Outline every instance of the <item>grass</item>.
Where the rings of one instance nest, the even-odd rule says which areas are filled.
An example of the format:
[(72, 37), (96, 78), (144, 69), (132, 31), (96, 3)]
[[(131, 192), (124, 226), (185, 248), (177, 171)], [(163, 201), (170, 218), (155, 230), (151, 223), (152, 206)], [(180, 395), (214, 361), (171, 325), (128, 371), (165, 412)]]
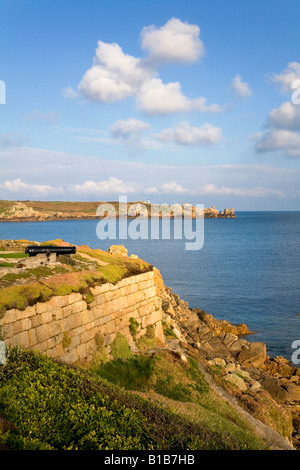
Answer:
[(35, 268), (29, 269), (24, 272), (16, 273), (17, 272), (12, 273), (8, 273), (0, 278), (0, 288), (4, 288), (6, 287), (13, 286), (19, 283), (19, 281), (27, 280), (28, 283), (33, 282), (40, 281), (38, 280), (43, 279), (59, 274), (67, 273), (71, 270), (66, 267), (58, 266), (54, 268), (50, 268), (45, 266), (40, 266)]
[(129, 345), (126, 337), (120, 333), (117, 333), (116, 337), (112, 343), (111, 346), (111, 353), (113, 357), (117, 360), (121, 359), (122, 360), (130, 358), (132, 354), (130, 350), (130, 346)]
[(162, 323), (163, 329), (164, 334), (167, 339), (169, 338), (173, 338), (178, 339), (177, 336), (173, 330), (173, 328), (167, 324), (167, 323), (163, 321)]
[[(182, 362), (178, 357), (167, 351), (162, 351), (151, 356), (145, 355), (133, 355), (126, 360), (116, 360), (104, 362), (92, 369), (95, 375), (104, 379), (127, 390), (142, 392), (142, 396), (146, 397), (159, 405), (169, 409), (202, 428), (202, 432), (215, 436), (216, 442), (220, 438), (225, 444), (225, 448), (231, 448), (249, 437), (249, 429), (241, 417), (228, 403), (217, 396), (209, 387), (195, 360), (189, 357), (187, 363)], [(247, 448), (247, 444), (242, 444), (240, 448)], [(217, 443), (215, 448), (219, 448)]]
[(13, 252), (9, 253), (0, 253), (0, 258), (5, 258), (3, 259), (12, 258), (24, 258), (30, 256), (27, 253), (23, 252)]
[[(7, 364), (0, 366), (0, 408), (1, 422), (7, 424), (0, 426), (0, 446), (5, 449), (34, 450), (143, 450), (181, 450), (262, 449), (264, 445), (226, 403), (214, 402), (214, 397), (206, 401), (206, 408), (202, 407), (202, 417), (192, 416), (180, 409), (182, 402), (177, 402), (177, 408), (172, 405), (176, 402), (169, 401), (161, 395), (161, 404), (138, 394), (127, 391), (85, 371), (67, 367), (37, 353), (17, 348), (9, 348), (7, 352)], [(144, 357), (134, 368), (140, 367), (147, 381), (146, 369), (151, 377), (149, 365)], [(129, 359), (129, 366), (134, 360)]]
[(6, 310), (15, 308), (20, 310), (24, 310), (25, 308), (38, 302), (41, 302), (49, 300), (53, 294), (53, 291), (48, 287), (44, 285), (37, 283), (15, 286), (0, 289), (0, 318)]
[(221, 366), (215, 365), (207, 368), (208, 372), (213, 375), (215, 382), (230, 393), (238, 401), (241, 406), (253, 416), (266, 425), (283, 436), (290, 439), (293, 431), (292, 416), (291, 412), (287, 409), (281, 406), (271, 397), (269, 393), (262, 389), (258, 394), (250, 390), (245, 393), (241, 393), (235, 385), (231, 384), (224, 379)]
[[(92, 270), (79, 266), (72, 266), (66, 265), (53, 268), (42, 266), (26, 270), (26, 272), (18, 274), (14, 273), (9, 273), (0, 279), (0, 317), (7, 310), (14, 308), (22, 310), (36, 302), (48, 301), (51, 296), (67, 295), (73, 292), (79, 292), (86, 295), (86, 300), (88, 304), (93, 301), (93, 297), (89, 289), (93, 286), (109, 282), (114, 284), (124, 278), (151, 271), (153, 266), (141, 260), (121, 256), (113, 255), (98, 249), (94, 250), (86, 246), (78, 247), (77, 254), (84, 253), (92, 257), (88, 266), (90, 267), (94, 258), (95, 262)], [(0, 254), (6, 259), (23, 257), (26, 253), (18, 252)], [(59, 246), (64, 242), (58, 239), (42, 243), (45, 244), (56, 244)], [(104, 261), (108, 265), (98, 265), (97, 260)], [(84, 259), (86, 266), (88, 260)]]
[(146, 333), (143, 335), (137, 340), (136, 339), (136, 344), (140, 351), (145, 352), (149, 349), (154, 348), (156, 345), (155, 329), (154, 325), (148, 325), (146, 329)]

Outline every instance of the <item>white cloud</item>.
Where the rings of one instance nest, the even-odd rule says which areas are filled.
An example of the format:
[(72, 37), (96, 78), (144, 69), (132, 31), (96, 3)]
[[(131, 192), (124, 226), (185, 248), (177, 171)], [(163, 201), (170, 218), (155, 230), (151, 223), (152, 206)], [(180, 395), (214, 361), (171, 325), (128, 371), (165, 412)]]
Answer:
[(223, 196), (230, 195), (244, 197), (266, 197), (270, 196), (285, 197), (285, 193), (279, 189), (268, 188), (262, 187), (240, 188), (231, 187), (225, 186), (218, 186), (214, 184), (207, 184), (197, 189), (200, 194), (204, 194), (225, 195)]
[(159, 136), (162, 141), (173, 141), (179, 144), (184, 145), (210, 145), (222, 141), (222, 132), (221, 128), (212, 125), (208, 123), (206, 123), (199, 127), (191, 127), (187, 122), (182, 122), (173, 128), (164, 129)]
[(132, 118), (125, 121), (121, 119), (115, 122), (111, 128), (111, 132), (114, 137), (123, 139), (127, 140), (128, 139), (140, 137), (143, 133), (151, 129), (151, 126), (147, 123), (143, 121)]
[(174, 181), (172, 181), (163, 184), (159, 186), (158, 190), (159, 192), (168, 193), (175, 193), (179, 194), (186, 193), (190, 192), (190, 190), (186, 189), (179, 184)]
[(28, 193), (26, 192), (36, 193), (40, 194), (45, 195), (49, 193), (61, 193), (64, 191), (60, 186), (59, 188), (48, 185), (35, 184), (31, 184), (23, 182), (21, 178), (17, 178), (13, 180), (7, 180), (3, 182), (5, 183), (0, 184), (0, 189), (15, 193), (19, 192), (24, 193), (22, 192)]
[(174, 18), (158, 29), (153, 26), (142, 30), (142, 47), (149, 49), (149, 56), (144, 59), (124, 53), (120, 45), (114, 43), (110, 44), (102, 41), (98, 41), (94, 62), (91, 68), (87, 70), (78, 86), (78, 92), (90, 101), (108, 103), (120, 101), (135, 96), (137, 107), (142, 111), (151, 115), (186, 111), (211, 112), (220, 112), (222, 108), (218, 104), (207, 105), (204, 97), (198, 97), (194, 99), (189, 99), (182, 93), (180, 83), (176, 82), (163, 83), (158, 74), (157, 67), (161, 60), (165, 63), (172, 62), (187, 63), (195, 60), (203, 55), (203, 45), (199, 38), (200, 27), (186, 23)]
[(300, 106), (296, 105), (291, 102), (285, 102), (278, 108), (273, 109), (267, 119), (267, 126), (274, 128), (293, 130), (300, 130)]
[(121, 119), (115, 122), (111, 128), (110, 131), (113, 137), (119, 144), (123, 144), (128, 147), (129, 151), (135, 153), (140, 152), (149, 146), (149, 142), (146, 140), (145, 135), (151, 128), (149, 124), (143, 121), (132, 118), (131, 119), (123, 120)]
[(92, 194), (101, 193), (118, 193), (122, 194), (127, 193), (133, 193), (139, 189), (137, 184), (132, 182), (124, 182), (123, 180), (113, 177), (109, 177), (109, 179), (104, 181), (100, 181), (96, 182), (91, 180), (90, 181), (86, 181), (82, 184), (77, 184), (72, 186), (72, 189), (77, 192), (84, 193), (94, 193)]
[(253, 95), (252, 94), (252, 92), (248, 83), (244, 81), (243, 80), (242, 78), (238, 73), (234, 78), (231, 83), (231, 88), (234, 92), (237, 97), (242, 98)]
[(279, 107), (272, 110), (267, 118), (265, 125), (268, 129), (265, 134), (258, 137), (255, 148), (257, 152), (262, 152), (281, 151), (284, 157), (300, 157), (300, 134), (296, 131), (300, 131), (300, 108), (297, 99), (299, 94), (300, 82), (300, 63), (294, 62), (290, 62), (287, 67), (279, 74), (272, 74), (271, 79), (279, 88), (283, 93), (293, 93), (290, 101), (282, 103)]
[(290, 157), (300, 157), (300, 136), (296, 132), (292, 132), (287, 130), (277, 129), (270, 129), (257, 141), (256, 146), (256, 152), (283, 151), (284, 155)]
[(98, 40), (98, 45), (94, 59), (94, 64), (85, 74), (78, 87), (79, 92), (83, 94), (88, 99), (92, 101), (106, 102), (107, 103), (121, 100), (129, 97), (135, 94), (141, 84), (152, 77), (153, 73), (149, 68), (142, 64), (142, 60), (124, 53), (121, 47), (117, 43), (109, 44)]
[(293, 84), (296, 80), (300, 80), (300, 63), (296, 62), (290, 62), (287, 67), (287, 68), (283, 70), (284, 71), (278, 74), (273, 74), (271, 75), (271, 79), (279, 88), (282, 92), (287, 93), (292, 92), (293, 90)]
[(172, 18), (164, 26), (157, 28), (153, 25), (144, 28), (141, 33), (141, 41), (142, 48), (149, 51), (149, 59), (152, 61), (156, 61), (166, 63), (185, 63), (194, 62), (204, 55), (205, 51), (204, 46), (199, 37), (200, 33), (200, 29), (199, 26), (180, 21), (180, 19)]
[(137, 105), (140, 110), (145, 112), (149, 115), (169, 114), (169, 113), (194, 111), (203, 112), (209, 112), (216, 113), (221, 112), (220, 106), (216, 104), (211, 105), (207, 105), (205, 97), (201, 97), (194, 99), (189, 99), (181, 92), (181, 86), (179, 82), (171, 82), (164, 84), (160, 78), (154, 78), (153, 79), (145, 82), (138, 91), (137, 96)]

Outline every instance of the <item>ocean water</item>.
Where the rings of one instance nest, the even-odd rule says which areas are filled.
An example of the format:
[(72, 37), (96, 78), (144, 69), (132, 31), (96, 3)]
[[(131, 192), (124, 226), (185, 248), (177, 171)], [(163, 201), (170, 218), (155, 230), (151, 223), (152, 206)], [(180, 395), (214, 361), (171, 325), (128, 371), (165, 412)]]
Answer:
[[(290, 360), (293, 352), (292, 342), (300, 339), (300, 293), (300, 212), (237, 212), (237, 219), (204, 219), (204, 244), (201, 250), (185, 251), (185, 239), (172, 239), (100, 240), (96, 234), (97, 220), (33, 222), (0, 222), (0, 239), (23, 239), (43, 241), (61, 238), (73, 244), (86, 244), (93, 248), (107, 249), (112, 244), (124, 244), (128, 250), (157, 267), (161, 272), (166, 285), (188, 302), (190, 307), (199, 307), (219, 319), (225, 319), (234, 323), (246, 323), (256, 334), (249, 337), (250, 341), (261, 341), (266, 343), (269, 356), (281, 355)], [(173, 233), (171, 220), (171, 236)]]

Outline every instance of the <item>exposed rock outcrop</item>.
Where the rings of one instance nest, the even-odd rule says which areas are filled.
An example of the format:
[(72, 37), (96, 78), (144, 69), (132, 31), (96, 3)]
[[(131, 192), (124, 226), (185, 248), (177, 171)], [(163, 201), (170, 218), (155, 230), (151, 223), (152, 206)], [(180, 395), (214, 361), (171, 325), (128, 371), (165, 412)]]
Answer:
[(126, 256), (128, 255), (128, 251), (125, 247), (124, 245), (111, 245), (107, 251), (109, 253), (113, 255), (117, 255)]
[[(273, 406), (275, 402), (293, 416), (294, 430), (294, 445), (300, 448), (300, 369), (295, 367), (287, 360), (281, 357), (270, 358), (267, 354), (266, 345), (260, 342), (250, 342), (245, 336), (251, 333), (245, 324), (233, 325), (227, 321), (217, 320), (200, 309), (190, 309), (187, 302), (181, 300), (177, 294), (172, 293), (170, 288), (160, 286), (160, 294), (162, 301), (163, 317), (164, 321), (181, 331), (182, 337), (178, 342), (183, 348), (184, 344), (197, 350), (210, 367), (218, 367), (218, 373), (229, 386), (230, 383), (234, 390), (238, 390), (241, 395), (237, 395), (245, 406), (250, 398), (245, 392), (269, 394), (269, 399)], [(236, 392), (232, 392), (236, 397)]]
[[(117, 218), (127, 217), (130, 219), (137, 216), (144, 217), (166, 217), (170, 218), (182, 216), (196, 218), (200, 217), (209, 218), (235, 218), (236, 216), (233, 208), (220, 211), (213, 206), (204, 210), (190, 204), (175, 204), (171, 205), (165, 204), (160, 205), (150, 204), (143, 202), (128, 202), (126, 207), (120, 207), (118, 203), (114, 202), (89, 202), (91, 203), (75, 202), (65, 203), (61, 202), (53, 203), (45, 201), (46, 202), (27, 201), (23, 202), (15, 201), (9, 201), (9, 207), (1, 207), (1, 200), (0, 203), (0, 221), (36, 221), (59, 220), (67, 220), (96, 219), (109, 216), (108, 212), (104, 210), (102, 216), (97, 215), (98, 205), (103, 204), (111, 207), (113, 216)], [(55, 210), (56, 207), (63, 210)]]

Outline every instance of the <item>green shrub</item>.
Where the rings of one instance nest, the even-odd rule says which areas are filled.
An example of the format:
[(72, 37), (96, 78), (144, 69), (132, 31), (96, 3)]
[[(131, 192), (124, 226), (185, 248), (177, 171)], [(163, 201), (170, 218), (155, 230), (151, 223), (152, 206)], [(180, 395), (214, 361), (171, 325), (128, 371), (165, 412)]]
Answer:
[(112, 355), (114, 359), (126, 359), (130, 358), (132, 354), (130, 348), (127, 338), (123, 335), (121, 333), (117, 333), (116, 337), (112, 343), (111, 346), (111, 355)]
[(132, 336), (135, 339), (137, 332), (137, 331), (139, 327), (139, 323), (132, 317), (131, 316), (129, 320), (130, 322), (129, 329)]
[(67, 332), (64, 332), (63, 334), (62, 345), (64, 350), (68, 349), (69, 345), (70, 347), (71, 341), (71, 340)]
[(157, 380), (154, 388), (156, 392), (171, 399), (179, 401), (191, 401), (191, 389), (185, 385), (179, 383), (175, 383), (174, 377), (171, 375), (167, 375), (167, 377), (159, 377)]
[(24, 310), (27, 306), (32, 305), (38, 302), (42, 302), (50, 299), (54, 292), (48, 287), (42, 284), (36, 283), (32, 283), (34, 284), (12, 286), (6, 288), (0, 289), (0, 316), (7, 310), (14, 308), (16, 308), (20, 310)]
[(176, 334), (174, 332), (172, 327), (167, 324), (167, 323), (163, 321), (162, 323), (164, 336), (167, 338), (173, 338), (178, 339)]
[(121, 359), (114, 360), (104, 363), (95, 370), (96, 374), (114, 384), (121, 386), (128, 390), (136, 390), (145, 391), (150, 389), (152, 385), (153, 379), (154, 364), (155, 360), (153, 358), (141, 355), (134, 355), (125, 361)]
[(105, 345), (105, 340), (103, 336), (101, 334), (97, 333), (95, 336), (96, 350), (96, 352), (93, 357), (92, 363), (90, 367), (92, 369), (96, 369), (97, 371), (97, 367), (101, 366), (103, 362), (107, 362), (109, 358), (108, 359), (108, 354)]
[(142, 336), (136, 341), (136, 344), (140, 351), (145, 352), (149, 349), (156, 347), (155, 329), (154, 325), (148, 325), (146, 329), (146, 333)]
[[(191, 419), (133, 393), (128, 392), (98, 377), (92, 376), (86, 371), (67, 367), (37, 353), (19, 348), (8, 348), (6, 365), (0, 365), (0, 416), (13, 425), (10, 430), (0, 432), (0, 447), (11, 449), (37, 450), (41, 449), (64, 450), (159, 450), (178, 451), (182, 450), (243, 449), (262, 449), (265, 445), (254, 436), (241, 420), (241, 427), (232, 421), (232, 409), (228, 406), (229, 415), (227, 419), (216, 413), (215, 425), (211, 425), (211, 416), (201, 422)], [(147, 378), (147, 369), (151, 380), (151, 372), (145, 362), (141, 362), (141, 369)], [(219, 399), (216, 410), (221, 408)]]
[(89, 290), (86, 295), (85, 298), (85, 299), (87, 303), (88, 304), (92, 303), (95, 299), (95, 298), (91, 291)]

